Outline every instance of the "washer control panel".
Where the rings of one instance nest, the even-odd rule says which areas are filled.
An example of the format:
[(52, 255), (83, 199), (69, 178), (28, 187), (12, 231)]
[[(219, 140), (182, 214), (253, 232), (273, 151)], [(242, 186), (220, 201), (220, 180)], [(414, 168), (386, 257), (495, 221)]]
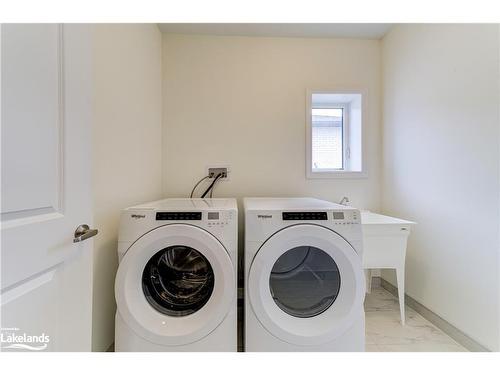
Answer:
[(231, 220), (233, 220), (233, 212), (208, 211), (206, 215), (206, 222), (209, 228), (222, 228), (227, 225), (228, 225)]
[(192, 224), (207, 228), (207, 227), (213, 229), (223, 228), (235, 220), (235, 213), (231, 211), (207, 211), (200, 212), (202, 211), (162, 211), (156, 212), (155, 219), (157, 221), (186, 222), (193, 222)]
[(360, 224), (360, 215), (358, 211), (354, 210), (350, 211), (332, 211), (332, 220), (334, 224), (339, 225), (345, 225)]

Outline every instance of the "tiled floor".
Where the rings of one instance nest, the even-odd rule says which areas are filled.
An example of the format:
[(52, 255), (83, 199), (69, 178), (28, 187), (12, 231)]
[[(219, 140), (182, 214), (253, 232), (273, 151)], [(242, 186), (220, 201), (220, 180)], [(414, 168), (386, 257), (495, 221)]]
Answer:
[(367, 295), (365, 300), (366, 322), (366, 351), (377, 352), (462, 352), (467, 350), (431, 323), (425, 319), (410, 307), (406, 306), (406, 325), (402, 326), (400, 322), (399, 304), (396, 298), (382, 287), (372, 289), (371, 293)]

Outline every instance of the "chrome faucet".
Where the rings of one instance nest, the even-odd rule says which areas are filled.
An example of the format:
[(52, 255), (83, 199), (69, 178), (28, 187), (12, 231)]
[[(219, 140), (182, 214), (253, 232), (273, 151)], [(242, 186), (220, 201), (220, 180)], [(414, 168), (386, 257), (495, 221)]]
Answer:
[(348, 197), (344, 196), (340, 201), (339, 204), (342, 205), (348, 206), (350, 205), (350, 201)]

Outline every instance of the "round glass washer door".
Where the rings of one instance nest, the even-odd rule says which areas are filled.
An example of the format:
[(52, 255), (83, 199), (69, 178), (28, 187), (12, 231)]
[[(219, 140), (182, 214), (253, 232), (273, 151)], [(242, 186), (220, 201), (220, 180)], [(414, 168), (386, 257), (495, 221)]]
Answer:
[(252, 261), (247, 282), (248, 293), (251, 307), (257, 318), (266, 329), (277, 338), (294, 345), (318, 345), (331, 341), (349, 329), (362, 313), (365, 287), (361, 261), (361, 257), (345, 239), (330, 229), (312, 224), (298, 224), (286, 228), (272, 235), (260, 248)]
[(234, 265), (226, 249), (213, 235), (198, 227), (186, 224), (169, 224), (155, 229), (145, 234), (132, 244), (125, 254), (119, 265), (115, 283), (115, 294), (118, 312), (128, 326), (139, 336), (154, 343), (162, 345), (183, 345), (195, 342), (206, 336), (220, 324), (228, 313), (236, 298), (236, 278)]
[(176, 316), (180, 317), (189, 315), (201, 309), (209, 300), (213, 290), (215, 277), (210, 263), (202, 253), (188, 246), (177, 245), (168, 247), (158, 252), (149, 260), (144, 269), (142, 277), (142, 284), (145, 297), (152, 307), (161, 313), (170, 316)]

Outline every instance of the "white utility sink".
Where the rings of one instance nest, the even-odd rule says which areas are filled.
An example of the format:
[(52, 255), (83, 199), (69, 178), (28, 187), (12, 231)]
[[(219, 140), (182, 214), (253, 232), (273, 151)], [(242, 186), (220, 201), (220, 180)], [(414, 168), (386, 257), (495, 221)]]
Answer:
[(403, 225), (415, 225), (415, 222), (401, 219), (380, 214), (369, 211), (361, 211), (361, 220), (363, 225)]
[(368, 211), (361, 211), (361, 219), (363, 234), (363, 265), (367, 280), (367, 291), (369, 294), (371, 287), (371, 271), (374, 269), (396, 269), (398, 292), (401, 317), (401, 322), (404, 326), (405, 319), (404, 314), (404, 281), (405, 261), (407, 242), (412, 226), (416, 225), (415, 222), (379, 214)]

